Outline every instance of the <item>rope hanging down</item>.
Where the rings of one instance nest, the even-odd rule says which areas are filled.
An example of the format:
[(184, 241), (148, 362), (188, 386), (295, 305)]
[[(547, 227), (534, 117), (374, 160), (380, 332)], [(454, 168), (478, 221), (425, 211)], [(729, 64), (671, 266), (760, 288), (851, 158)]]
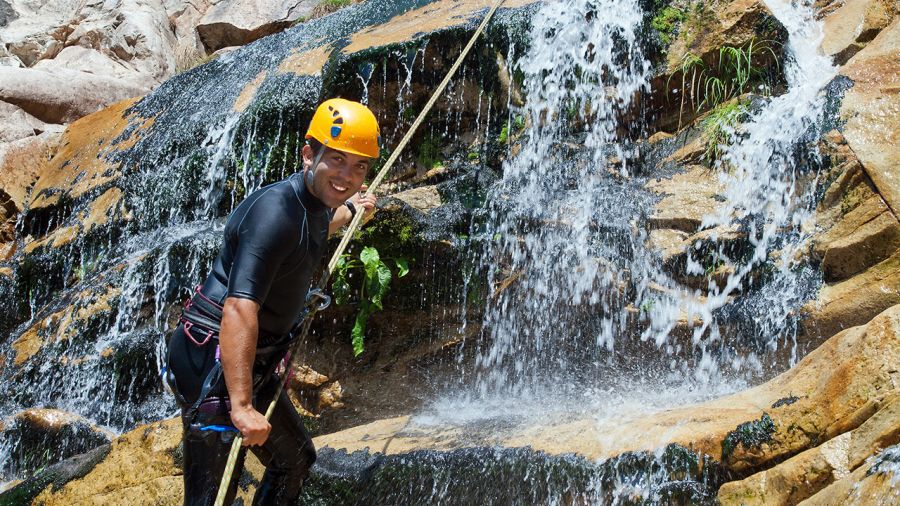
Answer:
[[(496, 0), (455, 62), (389, 158), (368, 187), (366, 195), (372, 195), (383, 180), (431, 109), (445, 89), (493, 16), (504, 0)], [(317, 286), (318, 291), (324, 290), (331, 275), (344, 251), (361, 223), (364, 213), (358, 211), (351, 221)], [(214, 506), (222, 506), (224, 501), (242, 443), (242, 438), (239, 434), (233, 441)], [(309, 331), (313, 318), (318, 310), (319, 304), (313, 304), (305, 318), (300, 335), (288, 353), (288, 370), (293, 367), (293, 357)], [(270, 419), (284, 386), (284, 382), (279, 382), (276, 392), (265, 413), (266, 420)]]

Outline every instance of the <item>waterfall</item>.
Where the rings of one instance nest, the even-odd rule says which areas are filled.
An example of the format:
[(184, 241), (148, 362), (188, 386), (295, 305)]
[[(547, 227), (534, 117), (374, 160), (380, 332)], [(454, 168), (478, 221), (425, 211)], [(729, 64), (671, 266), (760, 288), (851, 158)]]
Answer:
[[(618, 283), (603, 254), (617, 254), (615, 245), (598, 244), (595, 231), (599, 223), (614, 221), (618, 226), (637, 210), (631, 206), (617, 211), (608, 207), (600, 190), (605, 188), (621, 194), (622, 187), (611, 181), (628, 175), (626, 167), (611, 167), (608, 157), (628, 158), (616, 135), (617, 122), (641, 90), (647, 89), (651, 66), (641, 53), (637, 34), (644, 15), (637, 1), (627, 0), (549, 2), (534, 16), (529, 54), (520, 60), (528, 103), (520, 113), (528, 118), (529, 125), (521, 152), (503, 165), (503, 176), (492, 191), (484, 228), (473, 232), (488, 243), (482, 259), (489, 267), (488, 287), (501, 287), (489, 295), (483, 324), (490, 334), (489, 345), (479, 351), (476, 364), (480, 374), (479, 385), (482, 398), (494, 392), (516, 396), (531, 394), (542, 385), (557, 387), (566, 383), (566, 378), (553, 378), (554, 374), (566, 375), (570, 349), (591, 336), (592, 329), (582, 324), (577, 311), (586, 305), (612, 309), (619, 298), (610, 287)], [(590, 125), (577, 141), (591, 154), (585, 159), (566, 158), (565, 145), (571, 133), (569, 125), (580, 122)], [(609, 236), (624, 240), (628, 229), (609, 231)], [(607, 322), (618, 325), (613, 314)], [(607, 212), (619, 214), (611, 219)]]
[[(438, 399), (432, 406), (447, 420), (522, 414), (524, 404), (540, 414), (548, 409), (590, 411), (590, 406), (663, 406), (722, 395), (780, 371), (799, 360), (796, 309), (808, 299), (818, 271), (795, 260), (810, 237), (802, 226), (815, 206), (817, 147), (824, 105), (823, 90), (837, 71), (817, 50), (822, 35), (809, 4), (771, 2), (770, 7), (789, 34), (785, 55), (786, 93), (772, 98), (759, 97), (759, 105), (733, 137), (716, 169), (723, 189), (720, 207), (701, 222), (708, 242), (688, 248), (684, 275), (703, 274), (700, 254), (730, 272), (723, 286), (712, 282), (704, 289), (688, 288), (676, 280), (648, 244), (647, 216), (657, 198), (646, 189), (653, 167), (643, 166), (634, 143), (623, 131), (636, 130), (630, 108), (639, 92), (649, 91), (650, 66), (637, 41), (644, 14), (638, 2), (627, 0), (546, 3), (534, 17), (529, 51), (517, 62), (525, 77), (526, 105), (518, 112), (529, 119), (520, 152), (504, 163), (502, 178), (492, 190), (484, 215), (474, 221), (472, 236), (480, 238), (479, 258), (486, 273), (488, 290), (474, 372), (463, 372), (475, 381), (474, 392)], [(721, 235), (726, 230), (740, 230), (750, 254), (734, 255)], [(688, 335), (677, 335), (675, 327), (687, 323)], [(788, 348), (788, 361), (771, 358)], [(726, 329), (735, 319), (746, 323), (735, 330)], [(751, 285), (765, 272), (761, 287)]]

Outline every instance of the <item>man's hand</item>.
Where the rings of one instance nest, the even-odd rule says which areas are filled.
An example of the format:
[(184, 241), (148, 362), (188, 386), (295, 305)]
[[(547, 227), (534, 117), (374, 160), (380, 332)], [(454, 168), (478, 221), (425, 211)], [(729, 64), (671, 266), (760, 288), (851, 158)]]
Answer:
[(365, 192), (368, 188), (368, 185), (362, 185), (359, 192), (349, 199), (356, 207), (358, 209), (364, 209), (365, 218), (370, 217), (374, 212), (376, 203), (376, 199), (374, 195), (365, 196)]
[[(349, 199), (354, 205), (358, 212), (363, 212), (366, 220), (375, 212), (376, 199), (374, 195), (370, 196), (364, 196), (363, 193), (368, 189), (367, 185), (362, 185), (359, 192), (355, 194)], [(351, 213), (347, 207), (343, 205), (335, 209), (334, 215), (329, 225), (329, 235), (333, 234), (343, 226), (350, 222), (352, 218)]]
[(233, 406), (230, 414), (232, 423), (241, 433), (243, 438), (242, 442), (242, 446), (248, 446), (261, 445), (265, 443), (271, 430), (271, 426), (263, 414), (251, 407), (239, 407)]

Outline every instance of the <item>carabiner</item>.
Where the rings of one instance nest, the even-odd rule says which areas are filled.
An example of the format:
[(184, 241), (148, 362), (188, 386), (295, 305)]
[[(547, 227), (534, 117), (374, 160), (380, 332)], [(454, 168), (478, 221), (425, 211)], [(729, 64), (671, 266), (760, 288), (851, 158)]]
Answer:
[(307, 295), (306, 300), (308, 306), (312, 306), (316, 303), (313, 300), (314, 297), (321, 299), (316, 308), (316, 311), (320, 311), (325, 309), (330, 306), (332, 300), (331, 296), (327, 295), (320, 289), (314, 289), (309, 291)]

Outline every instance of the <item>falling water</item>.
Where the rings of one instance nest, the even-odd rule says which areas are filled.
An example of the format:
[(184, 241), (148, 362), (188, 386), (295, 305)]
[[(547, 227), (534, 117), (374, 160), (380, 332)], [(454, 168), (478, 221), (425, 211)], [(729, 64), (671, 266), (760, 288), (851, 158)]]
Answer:
[[(502, 179), (492, 190), (485, 215), (473, 225), (473, 236), (480, 239), (489, 288), (483, 320), (484, 335), (476, 355), (474, 396), (463, 395), (464, 406), (490, 405), (492, 410), (460, 409), (459, 396), (438, 399), (432, 406), (449, 420), (500, 413), (521, 413), (522, 402), (562, 409), (607, 408), (636, 402), (652, 407), (712, 397), (742, 388), (758, 377), (775, 373), (798, 360), (796, 309), (807, 300), (817, 279), (815, 270), (796, 261), (809, 236), (801, 227), (815, 206), (817, 158), (815, 149), (824, 107), (823, 89), (836, 73), (833, 65), (816, 51), (822, 36), (808, 5), (772, 3), (771, 8), (790, 34), (784, 65), (788, 88), (784, 95), (765, 99), (725, 149), (719, 175), (723, 189), (721, 206), (701, 223), (709, 241), (689, 247), (684, 275), (702, 274), (701, 253), (730, 273), (723, 287), (711, 281), (703, 290), (682, 285), (648, 245), (647, 215), (656, 199), (645, 187), (654, 168), (642, 166), (633, 143), (623, 135), (635, 95), (648, 89), (649, 67), (636, 38), (644, 14), (636, 1), (591, 1), (547, 3), (534, 18), (529, 52), (516, 63), (525, 76), (526, 104), (520, 112), (529, 120), (520, 152), (504, 164)], [(739, 230), (750, 253), (734, 254), (728, 231)], [(789, 359), (778, 361), (763, 358), (788, 347)], [(752, 286), (761, 277), (763, 286)]]
[[(650, 64), (641, 54), (637, 33), (644, 15), (636, 0), (584, 1), (546, 4), (534, 17), (530, 54), (521, 60), (528, 102), (522, 112), (531, 123), (521, 152), (504, 165), (503, 177), (492, 192), (486, 228), (479, 235), (491, 243), (483, 260), (490, 265), (489, 286), (500, 287), (489, 297), (484, 324), (490, 334), (490, 344), (479, 353), (476, 366), (482, 371), (481, 396), (498, 391), (518, 397), (543, 385), (558, 388), (565, 380), (555, 381), (549, 376), (567, 373), (567, 347), (592, 337), (575, 312), (577, 307), (602, 304), (610, 286), (617, 281), (598, 254), (592, 227), (597, 220), (610, 221), (598, 211), (601, 188), (611, 169), (605, 158), (616, 139), (616, 121), (640, 91), (647, 88)], [(566, 159), (563, 143), (571, 133), (568, 127), (572, 122), (586, 122), (591, 125), (579, 141), (592, 155), (586, 159)]]

